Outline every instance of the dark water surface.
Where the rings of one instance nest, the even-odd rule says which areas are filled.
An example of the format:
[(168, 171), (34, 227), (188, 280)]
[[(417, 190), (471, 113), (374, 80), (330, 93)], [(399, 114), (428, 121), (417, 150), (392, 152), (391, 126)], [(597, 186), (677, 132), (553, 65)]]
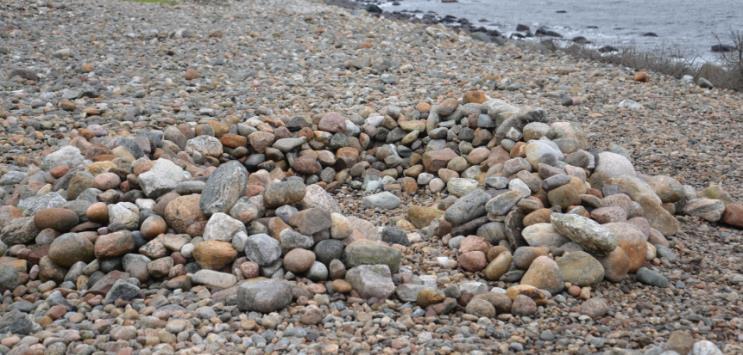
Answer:
[[(700, 58), (706, 60), (715, 60), (715, 56), (710, 50), (711, 46), (719, 43), (715, 36), (719, 36), (723, 43), (731, 43), (729, 36), (732, 30), (743, 31), (743, 0), (460, 0), (456, 3), (443, 3), (439, 0), (400, 0), (398, 5), (387, 2), (380, 5), (386, 11), (420, 10), (419, 17), (431, 10), (442, 16), (449, 15), (468, 19), (473, 25), (493, 28), (505, 33), (514, 31), (517, 23), (529, 25), (533, 31), (541, 25), (560, 33), (567, 39), (583, 35), (598, 46), (607, 45), (618, 47), (635, 47), (644, 51), (661, 51), (679, 54), (687, 58)], [(642, 36), (649, 32), (656, 33), (657, 37)]]

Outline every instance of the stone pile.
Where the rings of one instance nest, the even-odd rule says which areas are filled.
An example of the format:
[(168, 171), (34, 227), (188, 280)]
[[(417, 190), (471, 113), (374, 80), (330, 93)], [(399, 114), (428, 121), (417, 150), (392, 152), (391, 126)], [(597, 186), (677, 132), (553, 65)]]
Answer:
[[(260, 118), (212, 120), (195, 126), (185, 124), (115, 136), (98, 125), (78, 130), (65, 146), (47, 154), (26, 171), (9, 171), (0, 178), (0, 255), (0, 287), (23, 295), (27, 280), (40, 280), (46, 287), (83, 290), (89, 303), (109, 303), (141, 297), (140, 284), (159, 284), (170, 289), (189, 289), (193, 284), (228, 290), (241, 310), (269, 313), (287, 307), (296, 296), (294, 281), (308, 282), (313, 293), (329, 292), (379, 300), (395, 295), (404, 302), (415, 302), (434, 314), (448, 313), (460, 306), (470, 313), (492, 317), (497, 313), (532, 314), (554, 294), (567, 288), (569, 294), (589, 298), (590, 287), (604, 279), (617, 282), (633, 272), (639, 281), (664, 288), (668, 282), (653, 265), (674, 257), (666, 239), (680, 230), (674, 214), (682, 213), (742, 227), (743, 209), (716, 186), (699, 193), (668, 176), (646, 176), (636, 172), (630, 160), (619, 151), (590, 151), (585, 135), (575, 123), (548, 121), (545, 111), (520, 107), (487, 96), (481, 91), (469, 91), (460, 99), (448, 98), (434, 105), (424, 102), (408, 108), (389, 106), (381, 113), (365, 108), (349, 118), (333, 112), (312, 117)], [(402, 251), (416, 229), (426, 238), (437, 236), (458, 252), (456, 264), (468, 272), (481, 272), (486, 280), (519, 283), (505, 290), (490, 291), (485, 282), (465, 282), (442, 289), (434, 282), (400, 271)], [(399, 195), (424, 191), (445, 196), (437, 206), (409, 206), (407, 218), (383, 229), (364, 219), (343, 215), (340, 206), (328, 192), (344, 184), (370, 193), (361, 201), (365, 208), (388, 210), (401, 206)], [(589, 314), (603, 315), (600, 301)], [(441, 265), (453, 266), (445, 257)]]

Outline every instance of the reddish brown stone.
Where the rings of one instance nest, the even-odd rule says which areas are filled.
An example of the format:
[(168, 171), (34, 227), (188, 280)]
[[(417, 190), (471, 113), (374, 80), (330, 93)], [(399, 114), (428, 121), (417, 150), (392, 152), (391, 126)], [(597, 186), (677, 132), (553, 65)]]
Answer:
[(98, 258), (103, 258), (121, 256), (135, 249), (135, 241), (130, 231), (119, 231), (98, 237), (95, 243), (95, 256)]
[(207, 269), (219, 270), (235, 260), (237, 252), (229, 242), (213, 240), (209, 240), (197, 244), (193, 252), (193, 257), (200, 266)]
[(184, 78), (189, 81), (194, 80), (200, 77), (200, 73), (195, 69), (193, 68), (189, 68), (185, 71), (184, 76)]
[(324, 131), (328, 132), (335, 133), (345, 132), (346, 128), (346, 121), (344, 117), (340, 114), (336, 112), (331, 112), (324, 115), (320, 120), (318, 124), (318, 129)]
[(309, 175), (315, 174), (319, 172), (322, 168), (320, 164), (315, 157), (308, 156), (301, 156), (293, 161), (292, 168), (293, 170), (302, 174)]
[(228, 134), (230, 133), (222, 135), (220, 139), (221, 143), (225, 146), (230, 148), (234, 148), (241, 147), (246, 145), (248, 141), (247, 137), (235, 134)]
[(49, 228), (62, 232), (68, 231), (79, 223), (79, 219), (76, 213), (71, 210), (63, 208), (46, 208), (38, 211), (34, 216), (34, 222), (38, 230)]
[(249, 134), (248, 138), (250, 145), (257, 153), (264, 153), (267, 147), (271, 146), (276, 138), (274, 134), (268, 132), (259, 131)]
[(475, 272), (479, 271), (483, 269), (487, 266), (487, 261), (485, 253), (481, 251), (472, 251), (463, 253), (458, 256), (457, 260), (460, 266), (464, 269), (471, 272)]
[(735, 227), (743, 229), (743, 204), (732, 203), (727, 205), (724, 213), (722, 219), (724, 223)]
[(468, 103), (476, 103), (480, 104), (485, 102), (487, 99), (487, 97), (484, 91), (480, 90), (471, 90), (467, 92), (466, 92), (463, 97), (463, 101), (465, 104)]
[(208, 219), (202, 212), (199, 206), (200, 194), (191, 194), (193, 195), (180, 196), (174, 199), (167, 204), (164, 215), (169, 226), (179, 233), (185, 233), (195, 237), (201, 235)]
[(427, 172), (436, 173), (439, 169), (446, 168), (448, 162), (458, 156), (454, 151), (449, 148), (446, 148), (438, 150), (424, 152), (422, 162)]
[(336, 150), (336, 155), (337, 161), (342, 162), (341, 168), (349, 168), (355, 164), (359, 161), (359, 153), (358, 149), (351, 147), (343, 147)]

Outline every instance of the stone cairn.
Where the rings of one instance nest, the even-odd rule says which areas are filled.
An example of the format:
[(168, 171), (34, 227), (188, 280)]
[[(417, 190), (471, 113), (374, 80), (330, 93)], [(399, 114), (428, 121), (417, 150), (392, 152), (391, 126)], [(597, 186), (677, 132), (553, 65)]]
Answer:
[[(89, 304), (125, 302), (143, 295), (140, 285), (157, 283), (171, 289), (188, 289), (196, 284), (228, 293), (227, 300), (244, 311), (273, 312), (287, 307), (302, 293), (295, 290), (299, 282), (308, 283), (312, 292), (350, 295), (378, 301), (394, 296), (405, 302), (415, 302), (435, 315), (463, 309), (470, 314), (492, 317), (501, 312), (528, 315), (561, 291), (590, 299), (590, 287), (603, 280), (616, 282), (634, 273), (637, 281), (664, 288), (669, 282), (655, 266), (675, 256), (666, 238), (680, 231), (674, 214), (686, 214), (743, 228), (743, 206), (732, 202), (721, 187), (713, 185), (700, 193), (668, 176), (648, 176), (638, 173), (623, 152), (589, 150), (585, 135), (576, 123), (549, 122), (543, 110), (518, 107), (471, 90), (460, 100), (450, 97), (434, 105), (423, 102), (409, 108), (387, 106), (382, 115), (367, 107), (347, 118), (337, 113), (282, 119), (263, 117), (181, 125), (117, 136), (96, 125), (72, 133), (69, 142), (23, 171), (8, 171), (0, 177), (0, 290), (10, 290), (17, 298), (35, 290), (77, 290)], [(485, 282), (467, 281), (441, 289), (419, 277), (399, 277), (403, 245), (424, 239), (436, 242), (457, 250), (457, 260), (439, 256), (439, 265), (477, 274), (485, 280), (510, 282), (512, 287), (490, 289)], [(361, 202), (365, 208), (394, 209), (401, 204), (397, 195), (421, 191), (442, 197), (437, 206), (412, 206), (396, 226), (382, 228), (369, 221), (342, 214), (341, 207), (328, 192), (344, 184), (371, 193)], [(602, 316), (600, 303), (594, 306), (595, 316)]]

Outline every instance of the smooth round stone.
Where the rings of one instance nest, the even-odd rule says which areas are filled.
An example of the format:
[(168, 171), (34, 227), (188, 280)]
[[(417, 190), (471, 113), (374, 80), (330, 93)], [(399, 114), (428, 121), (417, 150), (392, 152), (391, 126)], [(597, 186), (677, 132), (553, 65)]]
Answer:
[(167, 232), (167, 224), (164, 218), (158, 215), (151, 215), (145, 219), (140, 227), (140, 231), (145, 239), (152, 239), (163, 233)]
[(333, 239), (327, 239), (319, 242), (315, 245), (314, 250), (317, 260), (325, 264), (329, 264), (333, 259), (341, 259), (344, 251), (345, 246), (343, 242), (339, 240)]
[(460, 254), (457, 258), (458, 264), (464, 269), (471, 272), (476, 272), (484, 269), (487, 265), (487, 261), (485, 253), (481, 251), (471, 251)]
[(34, 216), (34, 222), (37, 229), (41, 230), (49, 228), (62, 232), (68, 231), (79, 223), (78, 215), (74, 211), (64, 208), (47, 208), (38, 210)]
[(595, 284), (599, 282), (603, 279), (605, 271), (601, 263), (589, 254), (582, 251), (567, 252), (565, 255), (557, 259), (557, 263), (564, 281), (580, 286), (587, 286)]
[(547, 256), (538, 256), (531, 264), (526, 272), (521, 279), (521, 283), (549, 291), (552, 294), (556, 294), (562, 290), (564, 286), (559, 267), (556, 262)]
[(121, 181), (120, 177), (116, 174), (108, 172), (102, 173), (95, 176), (93, 180), (93, 187), (105, 191), (111, 189), (115, 189), (120, 185)]
[(72, 233), (66, 233), (53, 240), (49, 247), (49, 258), (57, 265), (65, 267), (69, 267), (80, 261), (89, 262), (95, 258), (94, 251), (94, 244), (84, 234)]
[(493, 281), (499, 280), (510, 268), (513, 259), (510, 252), (506, 251), (503, 251), (496, 256), (485, 268), (483, 272), (486, 279)]
[(526, 270), (537, 257), (549, 255), (550, 249), (547, 247), (538, 247), (524, 246), (518, 248), (514, 251), (513, 258), (514, 266), (520, 269)]
[(445, 184), (443, 180), (439, 178), (434, 178), (429, 182), (428, 186), (431, 192), (433, 193), (437, 193), (442, 191), (445, 186)]
[(537, 313), (537, 305), (535, 301), (531, 298), (525, 295), (521, 294), (515, 297), (511, 305), (511, 313), (518, 316), (529, 316), (533, 315)]
[(322, 263), (318, 261), (315, 261), (310, 268), (306, 276), (311, 280), (316, 282), (323, 281), (327, 280), (329, 275), (328, 268)]
[(467, 305), (465, 308), (465, 312), (479, 317), (493, 318), (496, 314), (496, 309), (491, 303), (486, 300), (479, 298), (473, 298)]
[(315, 254), (311, 251), (304, 249), (297, 248), (290, 251), (284, 256), (283, 263), (284, 267), (286, 270), (296, 274), (302, 274), (306, 272), (311, 268), (315, 261)]

